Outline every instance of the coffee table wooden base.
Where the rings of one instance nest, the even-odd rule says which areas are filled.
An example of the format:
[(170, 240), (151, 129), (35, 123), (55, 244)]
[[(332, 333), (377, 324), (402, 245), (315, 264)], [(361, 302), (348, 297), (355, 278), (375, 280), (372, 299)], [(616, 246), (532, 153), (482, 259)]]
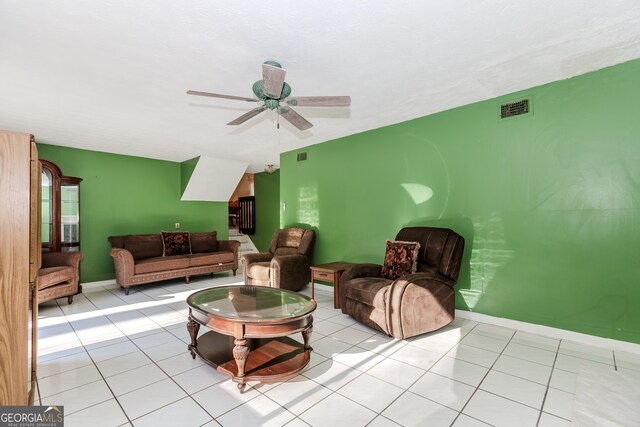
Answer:
[[(238, 389), (243, 390), (247, 381), (257, 381), (266, 383), (286, 380), (302, 370), (309, 363), (311, 347), (302, 344), (288, 337), (252, 339), (247, 339), (246, 347), (248, 351), (244, 355), (244, 363), (240, 364), (237, 359), (238, 352), (234, 337), (210, 331), (198, 337), (196, 345), (189, 345), (188, 348), (193, 358), (197, 355), (206, 363), (232, 378), (234, 382), (238, 383)], [(238, 372), (243, 368), (244, 372)]]

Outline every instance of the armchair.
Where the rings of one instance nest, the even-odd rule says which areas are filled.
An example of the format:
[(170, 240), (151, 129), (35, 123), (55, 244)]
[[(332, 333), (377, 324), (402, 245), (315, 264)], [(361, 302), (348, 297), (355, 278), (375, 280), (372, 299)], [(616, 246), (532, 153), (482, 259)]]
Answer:
[(249, 285), (260, 285), (298, 291), (306, 286), (310, 281), (310, 275), (311, 257), (315, 242), (315, 231), (299, 228), (284, 228), (276, 231), (271, 240), (268, 252), (247, 254), (242, 257), (244, 284)]
[(46, 252), (42, 254), (42, 268), (39, 269), (37, 281), (38, 293), (38, 304), (66, 296), (69, 304), (73, 303), (73, 296), (78, 293), (79, 277), (79, 264), (83, 257), (82, 252), (62, 252), (48, 253)]
[(464, 238), (450, 229), (423, 227), (411, 227), (401, 229), (395, 240), (416, 242), (420, 243), (416, 273), (408, 274), (393, 281), (382, 277), (382, 266), (374, 264), (356, 264), (342, 274), (339, 285), (341, 310), (360, 322), (396, 338), (402, 339), (436, 330), (450, 323), (455, 318), (455, 300), (454, 285), (458, 278), (464, 247)]

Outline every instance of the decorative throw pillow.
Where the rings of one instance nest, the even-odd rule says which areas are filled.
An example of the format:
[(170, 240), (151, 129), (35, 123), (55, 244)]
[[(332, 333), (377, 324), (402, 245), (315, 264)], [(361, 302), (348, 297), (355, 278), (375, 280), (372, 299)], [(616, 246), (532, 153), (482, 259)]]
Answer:
[(402, 276), (416, 272), (418, 255), (420, 247), (420, 243), (416, 242), (396, 241), (387, 240), (385, 258), (382, 270), (382, 277), (389, 279), (394, 280)]
[(191, 254), (191, 248), (189, 232), (168, 232), (162, 231), (161, 233), (163, 245), (163, 256), (182, 255)]

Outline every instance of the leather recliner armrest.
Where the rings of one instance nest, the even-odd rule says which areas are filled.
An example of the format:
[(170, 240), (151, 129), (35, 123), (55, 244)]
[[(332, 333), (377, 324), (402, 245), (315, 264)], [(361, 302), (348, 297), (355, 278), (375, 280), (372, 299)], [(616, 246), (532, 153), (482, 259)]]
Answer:
[(265, 262), (269, 261), (273, 258), (273, 254), (269, 252), (262, 252), (258, 253), (252, 253), (243, 255), (241, 261), (245, 266), (252, 263), (259, 262)]
[[(440, 275), (429, 272), (420, 272), (403, 276), (395, 280), (390, 286), (386, 300), (386, 311), (389, 334), (397, 338), (402, 339), (442, 327), (437, 323), (442, 321), (449, 313), (453, 316), (455, 294), (453, 289), (454, 282)], [(432, 318), (435, 327), (424, 323), (424, 319)], [(425, 330), (415, 330), (416, 326), (426, 328)], [(449, 323), (452, 319), (446, 320), (444, 324)]]
[(310, 261), (308, 257), (304, 255), (281, 255), (272, 257), (270, 266), (272, 271), (270, 276), (271, 278), (271, 286), (273, 287), (287, 289), (289, 288), (288, 283), (297, 283), (305, 279), (309, 275)]

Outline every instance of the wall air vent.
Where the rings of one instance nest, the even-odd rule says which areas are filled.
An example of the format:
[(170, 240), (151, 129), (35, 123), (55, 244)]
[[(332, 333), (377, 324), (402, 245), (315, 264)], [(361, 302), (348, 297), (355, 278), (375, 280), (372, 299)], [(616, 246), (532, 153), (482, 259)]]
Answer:
[(307, 152), (302, 152), (297, 154), (297, 160), (298, 162), (303, 161), (307, 159)]
[(500, 105), (500, 118), (503, 119), (523, 115), (530, 113), (530, 99), (523, 99), (520, 100), (503, 104)]

